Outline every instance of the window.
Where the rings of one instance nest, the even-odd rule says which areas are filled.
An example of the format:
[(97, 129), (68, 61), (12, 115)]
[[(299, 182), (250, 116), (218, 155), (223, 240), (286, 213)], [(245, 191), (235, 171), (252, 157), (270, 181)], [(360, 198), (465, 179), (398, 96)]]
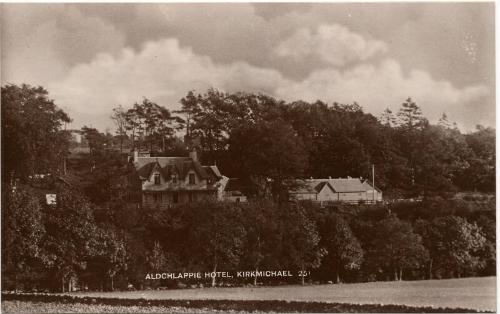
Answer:
[(155, 173), (154, 176), (154, 183), (155, 185), (159, 185), (161, 183), (160, 179), (160, 175), (159, 173)]
[(177, 184), (177, 175), (172, 175), (172, 182), (173, 184)]
[(189, 176), (189, 184), (195, 184), (195, 175), (194, 173), (190, 173)]
[(161, 194), (155, 193), (154, 195), (153, 193), (154, 202), (157, 203), (161, 202)]
[(173, 194), (172, 200), (173, 198), (173, 203), (178, 203), (179, 199), (178, 201), (178, 194), (179, 193), (175, 192)]

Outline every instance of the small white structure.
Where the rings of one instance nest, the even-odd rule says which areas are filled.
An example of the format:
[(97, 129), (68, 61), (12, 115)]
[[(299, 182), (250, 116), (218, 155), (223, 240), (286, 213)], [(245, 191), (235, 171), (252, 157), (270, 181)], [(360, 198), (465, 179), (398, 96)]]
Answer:
[(48, 194), (44, 195), (46, 196), (46, 201), (47, 205), (56, 205), (56, 194)]

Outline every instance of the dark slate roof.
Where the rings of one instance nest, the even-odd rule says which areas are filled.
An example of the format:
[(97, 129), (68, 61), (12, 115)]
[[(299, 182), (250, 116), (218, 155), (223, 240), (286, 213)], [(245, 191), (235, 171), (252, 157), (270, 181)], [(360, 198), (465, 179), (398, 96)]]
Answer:
[(155, 167), (159, 167), (161, 172), (165, 178), (170, 178), (171, 175), (176, 174), (182, 178), (186, 177), (188, 172), (192, 169), (203, 179), (205, 179), (213, 176), (217, 177), (215, 173), (220, 174), (216, 166), (209, 166), (216, 168), (216, 172), (212, 169), (208, 172), (206, 171), (206, 167), (202, 166), (199, 161), (194, 161), (188, 157), (139, 157), (138, 159), (134, 164), (140, 177), (144, 179), (148, 178)]
[[(361, 192), (365, 192), (372, 189), (370, 184), (365, 181), (365, 182), (358, 178), (340, 178), (336, 179), (318, 179), (296, 180), (298, 187), (294, 188), (289, 192), (296, 194), (315, 194), (320, 192), (327, 183), (333, 191), (338, 193)], [(376, 189), (380, 192), (382, 191)]]
[(211, 174), (218, 178), (222, 178), (222, 176), (217, 166), (203, 166), (203, 167), (207, 173)]
[(136, 164), (136, 167), (138, 174), (141, 178), (148, 178), (155, 165), (155, 162), (151, 162), (140, 167), (140, 169)]
[(291, 189), (290, 193), (297, 194), (316, 194), (319, 192), (316, 190), (316, 186), (320, 183), (310, 180), (296, 180), (295, 182), (296, 184)]
[(133, 163), (135, 164), (136, 169), (139, 169), (146, 165), (151, 163), (158, 162), (162, 168), (166, 166), (167, 165), (181, 162), (187, 160), (192, 160), (191, 158), (187, 157), (139, 157), (137, 161)]
[(325, 186), (326, 186), (332, 190), (333, 191), (335, 191), (332, 186), (331, 186), (329, 182), (324, 181), (322, 182), (321, 182), (314, 187), (314, 188), (318, 194)]
[(367, 188), (359, 178), (341, 178), (337, 179), (329, 179), (327, 180), (331, 185), (335, 191), (339, 193), (352, 192), (366, 192)]
[(72, 188), (81, 189), (82, 189), (87, 185), (85, 181), (80, 177), (76, 175), (71, 173), (67, 173), (67, 174), (56, 176), (56, 179), (63, 183)]

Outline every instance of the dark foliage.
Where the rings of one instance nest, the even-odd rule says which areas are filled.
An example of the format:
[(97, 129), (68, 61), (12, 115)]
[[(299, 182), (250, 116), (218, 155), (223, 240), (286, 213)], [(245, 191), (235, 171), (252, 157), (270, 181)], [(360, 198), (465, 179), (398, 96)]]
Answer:
[[(286, 269), (302, 272), (308, 276), (289, 279), (289, 283), (312, 281), (359, 281), (438, 278), (495, 274), (495, 199), (483, 193), (456, 193), (462, 191), (495, 191), (495, 130), (478, 127), (477, 131), (465, 135), (442, 120), (438, 126), (429, 124), (414, 101), (407, 99), (396, 119), (387, 112), (381, 122), (355, 105), (296, 102), (288, 104), (268, 96), (242, 93), (228, 94), (211, 89), (204, 95), (189, 94), (181, 100), (183, 120), (148, 99), (128, 110), (116, 109), (121, 151), (132, 148), (149, 148), (163, 154), (169, 152), (184, 153), (187, 148), (198, 147), (204, 164), (217, 164), (224, 175), (241, 178), (253, 192), (247, 205), (211, 202), (195, 203), (165, 210), (141, 208), (140, 184), (131, 174), (133, 170), (125, 155), (112, 149), (114, 137), (92, 128), (82, 128), (89, 150), (68, 163), (70, 172), (80, 180), (78, 184), (35, 185), (32, 181), (36, 174), (50, 173), (55, 183), (64, 172), (69, 144), (62, 126), (70, 118), (51, 101), (43, 88), (9, 85), (2, 87), (2, 174), (2, 280), (4, 289), (46, 289), (64, 291), (76, 285), (93, 290), (105, 290), (185, 285), (192, 282), (162, 281), (154, 284), (144, 278), (151, 272), (212, 271)], [(353, 205), (335, 204), (323, 209), (312, 203), (289, 203), (286, 193), (289, 179), (300, 177), (369, 176), (371, 163), (377, 168), (376, 184), (392, 202), (373, 205)], [(207, 281), (204, 285), (258, 283), (252, 280), (229, 279), (225, 282)], [(174, 136), (174, 130), (183, 126), (187, 134), (184, 143)], [(49, 192), (57, 195), (56, 204), (47, 204), (45, 196)], [(263, 284), (278, 284), (280, 279), (262, 279)]]

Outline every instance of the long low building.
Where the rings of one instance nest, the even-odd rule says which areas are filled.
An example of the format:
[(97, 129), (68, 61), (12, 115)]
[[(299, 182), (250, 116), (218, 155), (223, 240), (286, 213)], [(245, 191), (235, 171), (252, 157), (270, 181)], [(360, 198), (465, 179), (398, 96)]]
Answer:
[(382, 191), (376, 187), (374, 188), (368, 180), (363, 180), (360, 178), (339, 178), (295, 180), (294, 185), (289, 192), (291, 200), (309, 200), (322, 203), (326, 202), (369, 203), (379, 202), (382, 201)]

